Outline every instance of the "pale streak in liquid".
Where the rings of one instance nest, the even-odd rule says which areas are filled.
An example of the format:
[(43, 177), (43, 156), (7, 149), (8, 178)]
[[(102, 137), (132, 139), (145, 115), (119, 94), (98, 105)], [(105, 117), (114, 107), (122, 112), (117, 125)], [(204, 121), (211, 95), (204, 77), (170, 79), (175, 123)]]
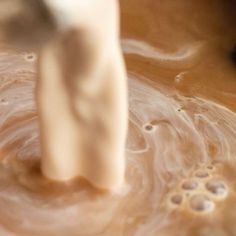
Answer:
[[(50, 188), (50, 183), (44, 182), (37, 187), (34, 181), (30, 179), (29, 171), (37, 162), (40, 157), (37, 120), (33, 93), (35, 73), (32, 62), (26, 60), (24, 55), (8, 51), (0, 53), (0, 75), (2, 79), (1, 83), (0, 104), (0, 147), (2, 151), (1, 155), (0, 190), (0, 209), (1, 235), (35, 235), (39, 236), (56, 235), (150, 235), (160, 232), (172, 223), (171, 211), (162, 208), (166, 192), (174, 186), (178, 180), (189, 172), (196, 163), (213, 160), (229, 161), (236, 153), (236, 114), (223, 106), (201, 97), (184, 97), (180, 93), (161, 84), (148, 81), (148, 79), (134, 73), (130, 73), (129, 81), (130, 124), (127, 145), (127, 180), (130, 188), (122, 195), (112, 195), (92, 193), (83, 188), (67, 192), (67, 185), (57, 186)], [(166, 54), (145, 43), (131, 39), (124, 39), (123, 44), (124, 50), (127, 54), (131, 53), (142, 57), (154, 59), (161, 63), (165, 60), (182, 64), (181, 60), (194, 60), (198, 56), (199, 44), (190, 46), (175, 54)], [(143, 125), (155, 120), (155, 130), (151, 132), (144, 132)], [(213, 155), (209, 156), (207, 144), (210, 140), (216, 149)]]

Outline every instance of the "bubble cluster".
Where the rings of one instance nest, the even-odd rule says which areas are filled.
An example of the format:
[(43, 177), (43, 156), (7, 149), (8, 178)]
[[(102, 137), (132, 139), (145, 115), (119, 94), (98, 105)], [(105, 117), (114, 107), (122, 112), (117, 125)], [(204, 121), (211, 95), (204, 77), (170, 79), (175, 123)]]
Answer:
[(171, 191), (169, 200), (172, 207), (177, 208), (184, 209), (189, 211), (193, 213), (207, 213), (211, 212), (215, 210), (218, 202), (224, 200), (228, 195), (228, 188), (225, 180), (217, 175), (218, 166), (211, 163), (212, 164), (208, 164), (199, 166), (194, 169), (185, 179), (181, 180), (178, 186), (172, 191)]

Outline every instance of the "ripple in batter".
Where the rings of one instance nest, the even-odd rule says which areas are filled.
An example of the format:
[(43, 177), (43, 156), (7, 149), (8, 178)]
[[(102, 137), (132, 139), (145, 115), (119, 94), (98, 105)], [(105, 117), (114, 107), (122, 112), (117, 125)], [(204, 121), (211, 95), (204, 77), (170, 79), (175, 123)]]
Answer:
[[(161, 232), (167, 228), (175, 228), (177, 214), (179, 220), (186, 221), (186, 215), (179, 212), (188, 212), (188, 218), (197, 213), (198, 215), (213, 214), (218, 217), (217, 213), (227, 199), (231, 199), (229, 188), (231, 179), (224, 171), (229, 173), (234, 170), (227, 171), (227, 161), (232, 159), (235, 153), (236, 125), (236, 117), (235, 113), (221, 105), (199, 97), (185, 97), (174, 90), (157, 83), (155, 85), (139, 81), (148, 79), (130, 73), (129, 87), (130, 93), (130, 128), (128, 140), (126, 177), (129, 187), (123, 194), (119, 193), (109, 194), (95, 191), (86, 183), (81, 180), (61, 184), (48, 181), (41, 176), (39, 166), (40, 158), (39, 137), (33, 91), (35, 83), (35, 74), (31, 60), (25, 60), (25, 54), (17, 54), (9, 52), (0, 55), (1, 65), (8, 62), (8, 68), (0, 69), (0, 78), (8, 78), (1, 80), (0, 89), (0, 155), (1, 159), (0, 170), (0, 232), (11, 235), (38, 236), (57, 235), (69, 235), (73, 236), (84, 235), (147, 235), (151, 232)], [(208, 146), (209, 141), (217, 148), (213, 155), (209, 155)], [(143, 123), (156, 127), (150, 132), (144, 129)], [(212, 164), (211, 160), (220, 160), (222, 164)], [(167, 199), (171, 199), (173, 207), (168, 207)], [(181, 113), (177, 110), (184, 104), (184, 108)], [(230, 209), (226, 204), (225, 215)], [(221, 179), (220, 182), (215, 182), (214, 178)], [(215, 122), (222, 118), (224, 122)], [(205, 109), (204, 113), (198, 112)]]

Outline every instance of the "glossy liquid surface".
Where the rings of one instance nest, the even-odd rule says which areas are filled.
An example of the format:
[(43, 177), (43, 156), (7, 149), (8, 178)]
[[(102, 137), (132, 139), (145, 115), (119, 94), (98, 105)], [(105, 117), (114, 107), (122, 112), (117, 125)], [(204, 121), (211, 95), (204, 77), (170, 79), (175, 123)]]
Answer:
[(232, 58), (232, 54), (236, 41), (235, 19), (233, 13), (235, 6), (233, 1), (194, 1), (180, 0), (176, 1), (146, 0), (121, 0), (123, 29), (122, 44), (129, 72), (129, 91), (130, 121), (126, 152), (127, 160), (126, 178), (128, 185), (121, 193), (108, 194), (96, 191), (83, 182), (57, 184), (42, 178), (39, 169), (40, 155), (37, 118), (33, 92), (36, 74), (35, 65), (37, 58), (36, 54), (14, 50), (4, 44), (1, 48), (0, 59), (0, 145), (1, 162), (0, 169), (0, 235), (48, 236), (113, 235), (141, 236), (145, 235), (172, 236), (186, 235), (201, 236), (215, 235), (223, 236), (236, 234), (235, 222), (235, 207), (236, 125), (236, 70)]

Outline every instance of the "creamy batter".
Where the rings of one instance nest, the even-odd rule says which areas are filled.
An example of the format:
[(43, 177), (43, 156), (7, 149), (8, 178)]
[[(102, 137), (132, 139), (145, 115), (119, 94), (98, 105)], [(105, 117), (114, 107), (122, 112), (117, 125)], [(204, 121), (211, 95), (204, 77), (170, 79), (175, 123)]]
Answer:
[(63, 183), (54, 182), (42, 177), (40, 170), (41, 153), (39, 143), (38, 117), (34, 102), (37, 54), (16, 50), (5, 44), (1, 46), (0, 63), (1, 92), (0, 97), (0, 147), (1, 151), (0, 194), (0, 229), (2, 235), (71, 236), (95, 235), (160, 236), (212, 236), (232, 236), (236, 234), (234, 206), (236, 202), (235, 189), (236, 123), (236, 95), (236, 70), (232, 57), (235, 41), (234, 18), (233, 11), (235, 7), (234, 2), (216, 1), (192, 1), (180, 0), (172, 2), (152, 0), (125, 0), (120, 2), (122, 7), (122, 45), (128, 67), (129, 81), (129, 129), (126, 147), (126, 187), (118, 193), (110, 193), (96, 190), (85, 181), (80, 179)]

